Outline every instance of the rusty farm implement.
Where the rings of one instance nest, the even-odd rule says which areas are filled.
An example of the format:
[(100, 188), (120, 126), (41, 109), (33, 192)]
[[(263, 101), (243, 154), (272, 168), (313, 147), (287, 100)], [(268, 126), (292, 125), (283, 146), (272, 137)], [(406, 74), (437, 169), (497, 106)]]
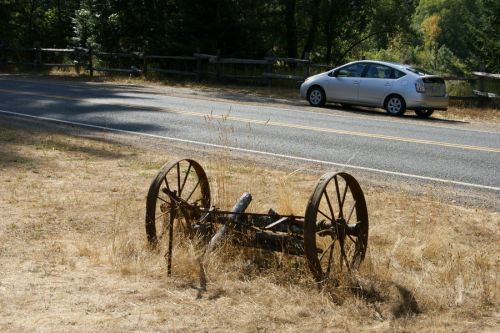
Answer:
[(244, 193), (230, 211), (223, 211), (211, 205), (210, 187), (207, 176), (200, 164), (190, 158), (167, 162), (160, 170), (152, 182), (147, 196), (146, 213), (146, 230), (148, 241), (153, 248), (165, 243), (168, 275), (171, 271), (175, 253), (173, 245), (180, 229), (187, 237), (197, 235), (206, 241), (206, 252), (211, 251), (230, 230), (244, 231), (251, 241), (241, 243), (250, 246), (305, 257), (315, 280), (320, 282), (340, 272), (353, 270), (359, 267), (366, 254), (368, 238), (368, 213), (363, 191), (354, 177), (345, 172), (327, 173), (320, 177), (308, 201), (304, 216), (282, 215), (272, 210), (267, 213), (249, 213), (245, 211), (252, 199), (251, 193)]

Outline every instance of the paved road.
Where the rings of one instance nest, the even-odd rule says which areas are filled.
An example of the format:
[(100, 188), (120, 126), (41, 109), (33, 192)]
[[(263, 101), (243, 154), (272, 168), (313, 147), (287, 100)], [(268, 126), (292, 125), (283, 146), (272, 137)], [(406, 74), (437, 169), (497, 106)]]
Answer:
[(453, 121), (422, 120), (409, 116), (395, 118), (372, 112), (355, 112), (330, 108), (320, 110), (308, 107), (305, 102), (303, 106), (253, 102), (221, 97), (191, 94), (173, 89), (162, 92), (144, 87), (30, 79), (8, 75), (0, 75), (0, 114), (16, 117), (27, 115), (45, 121), (51, 119), (108, 129), (141, 133), (166, 139), (209, 145), (226, 145), (239, 149), (303, 161), (311, 160), (334, 165), (344, 165), (379, 173), (437, 182), (451, 182), (461, 186), (500, 193), (500, 127), (491, 126), (486, 130), (466, 123)]

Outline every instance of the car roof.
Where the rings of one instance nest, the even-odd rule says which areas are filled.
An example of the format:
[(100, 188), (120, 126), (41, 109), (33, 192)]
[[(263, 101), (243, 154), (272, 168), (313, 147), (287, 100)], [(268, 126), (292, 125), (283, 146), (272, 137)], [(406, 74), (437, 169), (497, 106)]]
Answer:
[(406, 69), (407, 67), (411, 67), (411, 65), (394, 62), (384, 61), (377, 60), (373, 60), (365, 59), (366, 60), (362, 60), (351, 62), (354, 63), (363, 62), (367, 62), (381, 64), (399, 68), (400, 69)]
[(412, 76), (437, 76), (433, 74), (432, 74), (427, 71), (419, 69), (409, 64), (404, 64), (395, 62), (375, 60), (365, 59), (363, 60), (359, 60), (350, 62), (337, 67), (337, 68), (345, 66), (350, 64), (361, 63), (369, 63), (380, 64), (392, 67)]
[[(407, 74), (414, 75), (418, 75), (413, 71), (408, 69), (410, 68), (414, 68), (412, 65), (408, 64), (404, 64), (395, 62), (385, 61), (375, 60), (365, 59), (363, 60), (359, 60), (350, 62), (350, 63), (340, 66), (338, 67), (342, 67), (349, 64), (360, 63), (369, 63), (380, 64), (392, 67), (402, 71), (406, 73)], [(426, 75), (430, 75), (432, 74), (428, 74)]]

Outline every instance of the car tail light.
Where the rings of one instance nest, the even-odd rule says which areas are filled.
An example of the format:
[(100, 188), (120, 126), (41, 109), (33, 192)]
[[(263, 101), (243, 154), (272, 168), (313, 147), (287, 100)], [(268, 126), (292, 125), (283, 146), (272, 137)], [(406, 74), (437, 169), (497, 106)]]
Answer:
[(425, 93), (425, 87), (424, 82), (420, 79), (418, 79), (415, 83), (415, 87), (417, 92), (420, 93)]

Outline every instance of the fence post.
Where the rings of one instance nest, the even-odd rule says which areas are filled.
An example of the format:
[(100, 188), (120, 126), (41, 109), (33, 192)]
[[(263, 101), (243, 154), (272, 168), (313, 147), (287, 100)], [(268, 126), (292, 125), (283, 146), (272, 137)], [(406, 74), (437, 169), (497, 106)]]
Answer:
[(306, 52), (304, 56), (305, 60), (307, 60), (307, 62), (305, 66), (305, 78), (309, 77), (310, 75), (310, 58), (309, 60), (310, 55), (309, 52)]
[(200, 52), (200, 48), (197, 48), (196, 51), (197, 56), (196, 57), (196, 65), (197, 81), (200, 82), (202, 78), (202, 60), (200, 56), (199, 57)]
[[(479, 80), (478, 78), (479, 84), (479, 88), (478, 86), (479, 91), (484, 92), (485, 90), (485, 77), (483, 76), (479, 76)], [(479, 68), (479, 72), (484, 73), (486, 69), (484, 64), (480, 64)]]
[(35, 58), (34, 62), (37, 69), (38, 70), (42, 69), (41, 68), (42, 60), (42, 56), (41, 51), (40, 42), (36, 42), (34, 43), (35, 49)]
[(143, 70), (142, 68), (143, 77), (146, 78), (148, 70), (148, 58), (145, 51), (144, 51), (142, 55), (143, 57)]
[[(482, 75), (478, 77), (478, 90), (481, 92), (486, 92), (486, 77)], [(486, 106), (485, 98), (480, 98), (479, 101), (479, 106), (482, 108)], [(484, 73), (486, 70), (485, 64), (481, 63), (479, 66), (479, 72)]]
[(90, 76), (91, 77), (93, 77), (93, 59), (92, 61), (93, 55), (92, 49), (91, 46), (88, 50), (88, 68)]
[(6, 55), (6, 48), (2, 41), (0, 41), (0, 68), (6, 67), (5, 66), (7, 62)]
[(80, 75), (80, 71), (81, 71), (80, 67), (81, 53), (82, 51), (77, 47), (75, 47), (73, 53), (73, 62), (75, 66), (74, 68), (77, 75)]
[[(273, 68), (273, 60), (269, 59), (272, 58), (274, 56), (270, 50), (267, 54), (267, 58), (269, 58), (265, 60), (267, 60), (266, 71), (267, 73), (272, 74)], [(267, 82), (269, 87), (271, 87), (272, 78), (270, 77), (268, 77)]]

